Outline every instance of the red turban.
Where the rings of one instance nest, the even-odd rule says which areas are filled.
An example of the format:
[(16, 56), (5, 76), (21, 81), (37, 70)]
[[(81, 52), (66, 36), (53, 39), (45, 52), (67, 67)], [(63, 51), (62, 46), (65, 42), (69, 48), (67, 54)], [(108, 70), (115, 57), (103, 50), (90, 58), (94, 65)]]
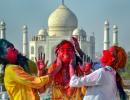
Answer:
[(116, 70), (119, 69), (124, 68), (126, 63), (127, 57), (125, 50), (121, 47), (115, 46), (113, 46), (107, 50), (105, 50), (103, 51), (103, 55), (100, 60), (101, 60), (101, 62), (105, 65), (111, 66), (112, 67)]

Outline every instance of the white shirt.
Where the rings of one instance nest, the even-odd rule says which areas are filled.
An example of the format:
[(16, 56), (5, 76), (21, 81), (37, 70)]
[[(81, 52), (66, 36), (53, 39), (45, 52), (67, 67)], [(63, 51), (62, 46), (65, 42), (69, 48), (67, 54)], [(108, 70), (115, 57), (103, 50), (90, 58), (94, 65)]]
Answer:
[(85, 95), (83, 100), (116, 100), (116, 95), (117, 89), (115, 77), (116, 73), (110, 66), (105, 66), (107, 67), (101, 68), (99, 69), (91, 73), (91, 74), (80, 77), (78, 77), (75, 75), (72, 76), (70, 82), (70, 86), (72, 87), (76, 87), (87, 86), (87, 91), (86, 95)]

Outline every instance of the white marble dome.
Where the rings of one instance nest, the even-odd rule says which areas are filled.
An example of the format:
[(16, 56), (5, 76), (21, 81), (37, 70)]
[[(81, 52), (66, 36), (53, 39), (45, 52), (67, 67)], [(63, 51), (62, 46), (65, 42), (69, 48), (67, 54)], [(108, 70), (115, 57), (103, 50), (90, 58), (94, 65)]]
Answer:
[[(55, 35), (57, 36), (69, 34), (70, 36), (69, 32), (71, 32), (72, 35), (72, 31), (77, 27), (78, 23), (77, 17), (75, 15), (72, 11), (63, 4), (61, 4), (57, 9), (52, 12), (48, 19), (48, 23), (49, 33), (50, 37), (51, 35)], [(66, 34), (62, 32), (65, 31), (66, 33)]]
[(38, 31), (38, 35), (47, 35), (47, 30), (45, 29), (41, 29)]
[(85, 36), (86, 38), (86, 32), (81, 28), (76, 28), (73, 32), (73, 34), (71, 35), (76, 36), (83, 36), (84, 37)]
[(64, 5), (60, 5), (54, 12), (53, 11), (49, 17), (48, 22), (48, 26), (65, 26), (69, 27), (73, 26), (77, 26), (77, 19), (73, 12), (68, 8)]

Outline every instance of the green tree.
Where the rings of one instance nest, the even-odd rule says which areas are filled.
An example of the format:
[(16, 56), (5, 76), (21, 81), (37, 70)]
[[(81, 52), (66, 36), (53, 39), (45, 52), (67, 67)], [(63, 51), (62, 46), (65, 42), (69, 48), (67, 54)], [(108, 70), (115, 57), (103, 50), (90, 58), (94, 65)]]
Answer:
[(124, 70), (126, 71), (121, 71), (121, 76), (125, 79), (130, 79), (130, 50), (127, 54), (127, 60), (126, 65)]
[(127, 55), (127, 59), (126, 66), (125, 70), (128, 72), (130, 72), (130, 52), (128, 52)]

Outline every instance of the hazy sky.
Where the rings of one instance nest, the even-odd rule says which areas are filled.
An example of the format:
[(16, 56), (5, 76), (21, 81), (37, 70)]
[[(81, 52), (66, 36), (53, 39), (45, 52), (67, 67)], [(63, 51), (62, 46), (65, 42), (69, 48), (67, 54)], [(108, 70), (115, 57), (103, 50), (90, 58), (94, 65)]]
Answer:
[[(65, 0), (65, 5), (69, 8), (74, 12), (78, 19), (78, 25), (86, 31), (88, 36), (90, 36), (93, 31), (95, 33), (96, 41), (96, 51), (101, 51), (103, 48), (103, 34), (104, 22), (107, 18), (110, 24), (110, 34), (111, 44), (112, 42), (112, 27), (115, 23), (118, 26), (119, 30), (119, 45), (125, 47), (126, 51), (130, 51), (130, 0)], [(48, 18), (48, 17), (51, 13), (53, 11), (61, 4), (61, 0), (0, 0), (0, 21), (4, 20), (6, 24), (6, 35), (8, 40), (14, 43), (19, 50), (22, 51), (22, 28), (23, 24), (28, 26), (29, 38), (38, 32), (38, 30), (42, 28), (43, 27), (47, 28)]]

